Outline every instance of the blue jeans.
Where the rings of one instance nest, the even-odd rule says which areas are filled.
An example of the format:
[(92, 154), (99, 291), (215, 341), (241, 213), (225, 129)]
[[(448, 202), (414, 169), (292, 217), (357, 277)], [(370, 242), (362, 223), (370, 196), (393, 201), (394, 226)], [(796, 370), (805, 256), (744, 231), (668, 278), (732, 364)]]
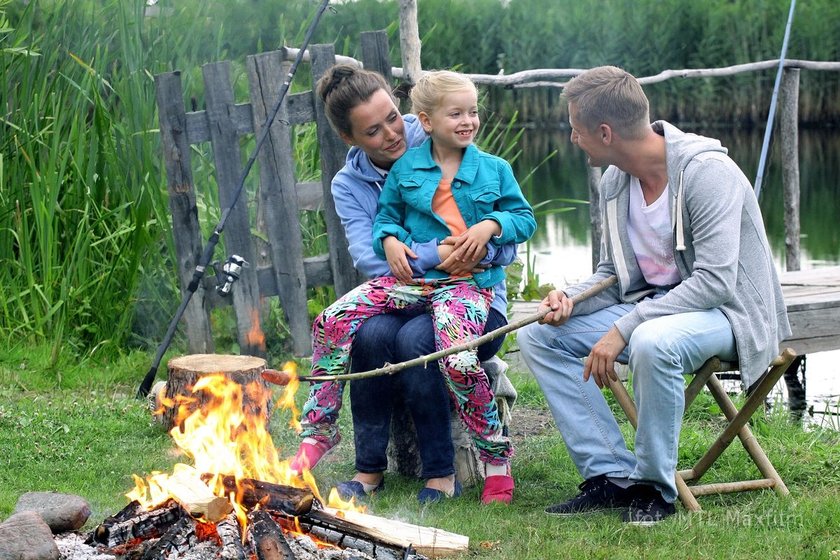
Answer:
[[(379, 473), (387, 469), (387, 446), (390, 435), (390, 425), (395, 397), (399, 395), (410, 411), (416, 429), (423, 479), (445, 477), (454, 473), (454, 453), (450, 430), (450, 398), (437, 362), (433, 361), (426, 365), (405, 369), (395, 374), (356, 380), (349, 382), (356, 454), (356, 470), (365, 473)], [(400, 312), (380, 315), (368, 319), (357, 333), (351, 348), (351, 372), (360, 372), (380, 367), (387, 363), (397, 363), (436, 351), (431, 316), (424, 312), (405, 313)], [(499, 337), (477, 348), (479, 360), (490, 359), (499, 349), (505, 337)], [(491, 307), (484, 333), (489, 332), (507, 323), (505, 316)]]
[(628, 363), (633, 374), (633, 386), (638, 412), (638, 426), (635, 439), (635, 455), (627, 449), (618, 425), (602, 393), (593, 380), (583, 381), (583, 359), (617, 319), (634, 309), (632, 304), (618, 304), (587, 315), (574, 316), (559, 327), (534, 323), (520, 330), (517, 339), (523, 357), (543, 391), (571, 457), (584, 480), (600, 475), (653, 484), (668, 502), (675, 502), (677, 495), (674, 479), (680, 430), (684, 407), (684, 375), (694, 371), (713, 355), (728, 360), (736, 360), (736, 346), (731, 326), (722, 312), (717, 309), (672, 315), (648, 320), (636, 328), (618, 361)]

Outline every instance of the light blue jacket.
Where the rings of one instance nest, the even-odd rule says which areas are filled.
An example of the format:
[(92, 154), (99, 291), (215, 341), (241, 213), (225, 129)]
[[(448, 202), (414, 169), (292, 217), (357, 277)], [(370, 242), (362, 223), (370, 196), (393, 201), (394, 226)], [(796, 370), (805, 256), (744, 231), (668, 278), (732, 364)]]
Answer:
[[(410, 149), (394, 165), (387, 179), (379, 200), (379, 209), (374, 224), (373, 239), (374, 252), (384, 258), (383, 239), (393, 235), (406, 244), (423, 243), (445, 238), (451, 233), (444, 220), (432, 211), (432, 200), (442, 176), (441, 170), (432, 157), (432, 142), (429, 138), (419, 147)], [(536, 224), (532, 208), (524, 197), (509, 164), (505, 160), (481, 151), (472, 144), (465, 149), (459, 169), (452, 181), (453, 197), (468, 227), (486, 219), (495, 220), (501, 226), (502, 234), (493, 237), (491, 245), (517, 244), (526, 242), (534, 233)], [(480, 288), (490, 287), (504, 280), (503, 266), (492, 265), (483, 271), (473, 275)], [(448, 273), (430, 268), (424, 278), (446, 278)]]
[[(372, 232), (379, 198), (385, 178), (372, 164), (366, 153), (357, 147), (352, 147), (347, 154), (345, 165), (334, 177), (331, 184), (331, 191), (337, 213), (341, 220), (355, 268), (370, 278), (391, 274), (386, 261), (375, 254), (372, 245)], [(416, 276), (422, 276), (429, 270), (440, 264), (436, 238), (425, 243), (413, 243), (411, 248), (419, 258), (409, 260)], [(481, 264), (506, 266), (512, 263), (516, 257), (516, 245), (512, 243), (497, 247), (491, 243), (488, 247), (488, 253)], [(406, 143), (410, 147), (420, 146), (427, 137), (415, 115), (404, 115)], [(508, 314), (505, 283), (501, 281), (495, 288), (495, 298), (491, 306), (504, 315)]]

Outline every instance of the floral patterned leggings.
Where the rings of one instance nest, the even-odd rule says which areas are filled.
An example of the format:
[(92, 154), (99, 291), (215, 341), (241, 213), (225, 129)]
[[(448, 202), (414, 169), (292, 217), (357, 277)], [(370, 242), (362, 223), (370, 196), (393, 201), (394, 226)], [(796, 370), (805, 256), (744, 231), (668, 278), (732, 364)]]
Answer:
[[(348, 368), (353, 337), (365, 320), (378, 314), (426, 306), (433, 318), (436, 351), (474, 340), (483, 334), (491, 302), (494, 296), (492, 288), (480, 289), (472, 278), (420, 279), (408, 284), (388, 276), (373, 279), (350, 291), (318, 315), (313, 325), (313, 350), (311, 376), (344, 374)], [(450, 355), (438, 361), (459, 416), (473, 439), (482, 462), (499, 465), (507, 464), (513, 452), (509, 439), (503, 435), (497, 405), (487, 377), (478, 360), (476, 349)], [(303, 411), (304, 416), (302, 436), (333, 444), (338, 440), (337, 416), (341, 406), (344, 381), (312, 383)]]

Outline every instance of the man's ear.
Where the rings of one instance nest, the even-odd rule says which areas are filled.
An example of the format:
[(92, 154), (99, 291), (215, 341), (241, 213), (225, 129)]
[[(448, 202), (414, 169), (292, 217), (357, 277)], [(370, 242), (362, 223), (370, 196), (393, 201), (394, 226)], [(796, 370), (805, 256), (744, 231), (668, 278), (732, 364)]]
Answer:
[(610, 145), (613, 139), (613, 133), (610, 126), (605, 123), (601, 123), (598, 128), (597, 132), (600, 138), (601, 142), (605, 145)]
[(429, 115), (425, 111), (420, 111), (417, 115), (419, 121), (420, 121), (421, 125), (426, 133), (430, 134), (432, 130), (431, 120)]

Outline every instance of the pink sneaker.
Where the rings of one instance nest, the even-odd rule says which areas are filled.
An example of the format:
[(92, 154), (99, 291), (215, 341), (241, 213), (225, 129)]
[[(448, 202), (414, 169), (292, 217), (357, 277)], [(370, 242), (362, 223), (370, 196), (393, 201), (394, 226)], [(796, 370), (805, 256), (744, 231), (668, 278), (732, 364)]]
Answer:
[(335, 440), (328, 442), (321, 441), (310, 437), (303, 439), (295, 455), (290, 462), (290, 469), (296, 473), (300, 474), (305, 469), (312, 469), (327, 455), (331, 452), (340, 441), (341, 437), (336, 437)]
[[(495, 502), (510, 504), (513, 498), (514, 484), (514, 480), (511, 475), (510, 465), (507, 465), (506, 474), (495, 474), (486, 476), (483, 489), (481, 496), (481, 503), (488, 504)], [(498, 466), (493, 467), (488, 467), (488, 471), (493, 470), (499, 470)]]

